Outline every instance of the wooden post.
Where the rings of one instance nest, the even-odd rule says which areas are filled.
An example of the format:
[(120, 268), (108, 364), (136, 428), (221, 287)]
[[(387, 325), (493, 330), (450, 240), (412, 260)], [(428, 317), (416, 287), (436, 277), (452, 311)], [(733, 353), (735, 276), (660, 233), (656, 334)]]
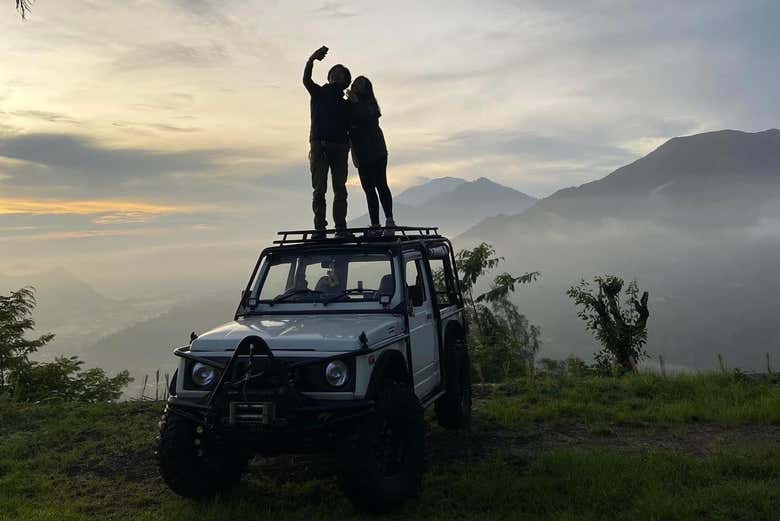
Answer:
[(659, 355), (659, 360), (662, 377), (666, 378), (666, 372), (664, 359), (662, 355), (660, 353)]
[(144, 376), (144, 380), (143, 387), (140, 394), (140, 400), (143, 400), (145, 396), (145, 391), (147, 386), (148, 378), (148, 374), (145, 374)]
[(767, 372), (770, 375), (774, 374), (773, 373), (771, 365), (770, 353), (768, 352), (766, 352), (766, 356)]
[(718, 353), (717, 357), (718, 357), (719, 366), (722, 373), (726, 375), (727, 371), (724, 360), (722, 356), (722, 354)]
[(164, 376), (165, 378), (164, 400), (165, 401), (167, 401), (169, 396), (169, 390), (170, 386), (169, 379), (169, 374), (167, 373), (166, 372)]
[(156, 375), (155, 388), (155, 401), (159, 401), (159, 387), (160, 373), (159, 369), (157, 369), (155, 375)]

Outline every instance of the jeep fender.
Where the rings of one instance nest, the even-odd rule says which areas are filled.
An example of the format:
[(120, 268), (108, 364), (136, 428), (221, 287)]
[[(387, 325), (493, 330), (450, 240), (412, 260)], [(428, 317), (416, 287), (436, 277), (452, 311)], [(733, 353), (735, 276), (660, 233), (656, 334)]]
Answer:
[(466, 341), (466, 334), (462, 325), (456, 321), (450, 321), (447, 325), (443, 335), (442, 366), (444, 369), (444, 377), (445, 381), (449, 377), (446, 373), (448, 367), (450, 367), (449, 362), (450, 357), (457, 356), (456, 350), (456, 341), (459, 339)]
[(387, 350), (380, 354), (374, 366), (365, 397), (371, 399), (376, 397), (379, 391), (379, 387), (385, 378), (392, 378), (405, 384), (411, 385), (411, 380), (405, 359), (399, 350)]
[(455, 346), (455, 340), (462, 338), (465, 342), (466, 338), (465, 331), (462, 325), (456, 321), (450, 321), (447, 325), (444, 334), (443, 343), (445, 352), (445, 356), (448, 356)]

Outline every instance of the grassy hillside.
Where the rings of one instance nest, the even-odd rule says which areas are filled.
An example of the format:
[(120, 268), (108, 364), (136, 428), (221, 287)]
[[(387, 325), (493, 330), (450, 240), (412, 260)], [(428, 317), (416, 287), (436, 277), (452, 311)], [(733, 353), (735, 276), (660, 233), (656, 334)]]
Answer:
[[(535, 383), (501, 387), (476, 399), (475, 424), (470, 434), (446, 432), (432, 426), (428, 438), (430, 463), (421, 498), (388, 517), (392, 519), (546, 519), (565, 520), (604, 519), (779, 520), (780, 514), (780, 380), (711, 376), (684, 376), (668, 378), (640, 375), (621, 379), (586, 377), (543, 377)], [(269, 519), (288, 520), (363, 519), (342, 496), (328, 470), (333, 467), (327, 456), (256, 460), (238, 491), (204, 504), (180, 499), (168, 491), (157, 476), (152, 454), (161, 404), (127, 403), (112, 405), (23, 405), (0, 401), (0, 520), (40, 520), (133, 519), (144, 520), (230, 520)]]

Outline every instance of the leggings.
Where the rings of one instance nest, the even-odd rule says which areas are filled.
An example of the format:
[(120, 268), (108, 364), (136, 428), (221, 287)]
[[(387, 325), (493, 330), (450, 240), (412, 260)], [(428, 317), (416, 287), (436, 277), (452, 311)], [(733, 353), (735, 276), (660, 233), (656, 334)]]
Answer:
[(387, 181), (386, 171), (387, 169), (387, 155), (379, 160), (358, 168), (359, 176), (361, 184), (366, 196), (369, 214), (372, 225), (379, 225), (379, 201), (381, 203), (386, 219), (393, 220), (392, 197)]

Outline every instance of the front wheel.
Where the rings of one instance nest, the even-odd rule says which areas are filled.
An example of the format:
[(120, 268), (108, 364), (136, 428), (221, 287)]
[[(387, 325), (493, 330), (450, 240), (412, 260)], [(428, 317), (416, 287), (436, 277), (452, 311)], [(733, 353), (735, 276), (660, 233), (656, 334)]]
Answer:
[(207, 498), (233, 487), (239, 483), (251, 453), (236, 447), (229, 448), (226, 443), (213, 434), (207, 432), (203, 426), (166, 408), (160, 423), (160, 432), (156, 454), (160, 473), (163, 480), (173, 492), (181, 496), (196, 499)]
[(375, 410), (366, 418), (345, 448), (343, 482), (344, 492), (357, 508), (371, 512), (386, 512), (397, 506), (404, 500), (419, 494), (424, 466), (424, 425), (423, 410), (409, 385), (393, 381), (385, 383), (378, 398)]

